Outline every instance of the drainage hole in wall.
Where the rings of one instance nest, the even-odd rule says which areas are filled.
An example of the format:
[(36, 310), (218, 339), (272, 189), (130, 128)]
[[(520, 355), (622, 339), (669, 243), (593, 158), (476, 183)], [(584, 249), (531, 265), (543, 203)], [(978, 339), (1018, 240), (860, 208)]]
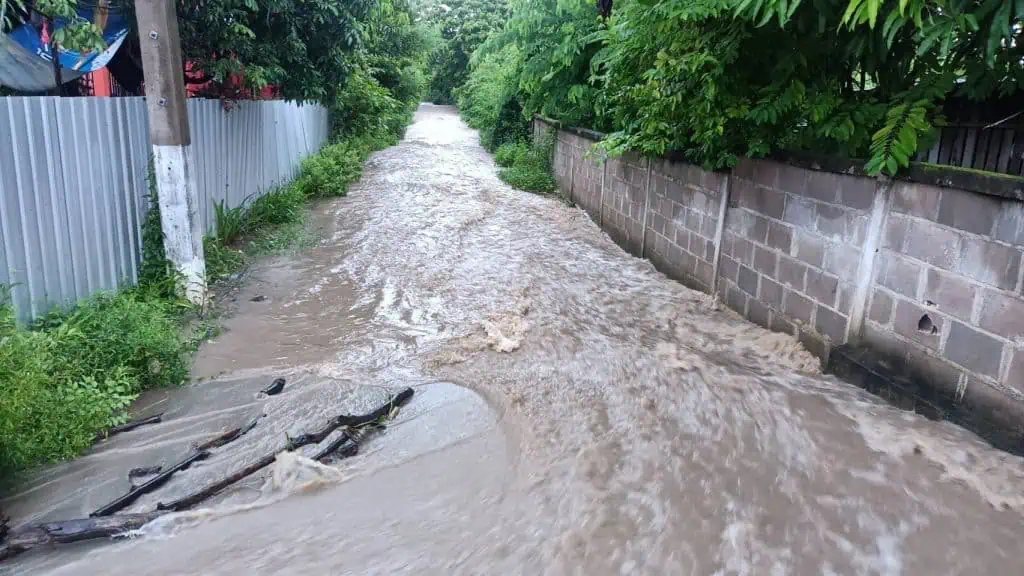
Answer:
[(928, 315), (924, 314), (920, 319), (918, 325), (918, 331), (929, 334), (937, 334), (938, 330)]

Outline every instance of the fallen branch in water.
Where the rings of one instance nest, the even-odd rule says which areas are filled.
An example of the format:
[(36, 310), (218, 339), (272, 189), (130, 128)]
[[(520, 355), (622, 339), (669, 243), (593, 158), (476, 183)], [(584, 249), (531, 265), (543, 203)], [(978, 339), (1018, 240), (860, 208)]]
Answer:
[(273, 381), (271, 385), (261, 391), (261, 393), (270, 396), (279, 394), (284, 388), (286, 382), (284, 378), (278, 378)]
[(243, 436), (253, 429), (262, 417), (262, 415), (255, 418), (243, 427), (236, 427), (220, 434), (202, 443), (195, 445), (194, 449), (198, 451), (208, 450), (223, 446), (234, 441)]
[(162, 420), (162, 413), (156, 415), (133, 421), (120, 425), (109, 428), (106, 432), (100, 434), (100, 438), (108, 438), (116, 434), (129, 431), (145, 425), (160, 423)]
[[(186, 469), (194, 462), (208, 457), (210, 449), (223, 446), (237, 439), (255, 427), (258, 417), (244, 427), (236, 427), (195, 446), (193, 453), (183, 460), (161, 472), (161, 466), (138, 468), (129, 471), (129, 480), (131, 487), (128, 493), (92, 513), (89, 517), (109, 516), (128, 506), (145, 494), (153, 491), (165, 484), (175, 472)], [(134, 475), (144, 476), (159, 471), (159, 475), (144, 483), (136, 486), (131, 481)]]
[(336, 451), (342, 449), (338, 456), (339, 459), (355, 456), (359, 451), (361, 445), (365, 438), (371, 431), (384, 428), (384, 426), (376, 423), (372, 423), (359, 427), (347, 427), (341, 435), (326, 446), (313, 456), (313, 460), (321, 462), (325, 460)]
[(71, 543), (84, 540), (117, 536), (140, 528), (147, 523), (160, 516), (162, 512), (148, 512), (150, 513), (118, 515), (104, 517), (51, 522), (27, 526), (10, 532), (7, 537), (0, 546), (0, 562), (36, 547), (58, 543)]
[[(344, 425), (355, 431), (342, 436), (343, 441), (334, 440), (316, 455), (316, 459), (323, 458), (349, 441), (358, 451), (358, 443), (367, 431), (378, 428), (375, 424), (412, 398), (413, 389), (407, 388), (379, 408), (365, 415), (353, 416), (342, 415), (333, 419), (321, 430), (292, 439), (283, 450), (267, 456), (223, 480), (196, 493), (166, 505), (158, 504), (157, 510), (146, 513), (97, 515), (116, 504), (124, 502), (122, 508), (167, 480), (174, 470), (187, 468), (191, 463), (206, 457), (208, 452), (198, 451), (123, 497), (96, 512), (89, 518), (50, 522), (27, 526), (9, 532), (0, 544), (0, 562), (40, 546), (119, 536), (140, 528), (149, 522), (171, 511), (184, 510), (215, 494), (227, 486), (272, 463), (280, 452), (294, 450), (307, 444), (318, 443)], [(238, 438), (255, 425), (254, 421), (243, 428), (230, 430), (201, 445), (219, 441), (219, 446)], [(6, 518), (0, 517), (0, 536), (6, 528)], [(161, 478), (160, 482), (143, 492), (138, 491), (157, 482)], [(346, 457), (350, 453), (345, 450), (341, 454)], [(132, 499), (125, 500), (137, 492)]]
[(162, 469), (162, 465), (156, 465), (157, 466), (131, 468), (128, 473), (129, 480), (130, 479), (138, 477), (147, 476), (159, 473)]
[[(168, 503), (158, 502), (157, 511), (178, 511), (185, 510), (219, 493), (229, 486), (270, 465), (276, 460), (278, 454), (288, 451), (293, 451), (303, 446), (320, 442), (341, 426), (358, 427), (373, 423), (391, 414), (393, 409), (406, 403), (413, 396), (413, 389), (407, 388), (394, 397), (390, 401), (379, 408), (365, 415), (353, 416), (342, 415), (336, 417), (321, 429), (313, 433), (306, 433), (291, 439), (283, 449), (267, 455), (222, 479), (192, 494)], [(321, 453), (329, 454), (326, 449)], [(323, 456), (318, 455), (317, 459)]]
[(108, 516), (130, 505), (143, 495), (155, 490), (167, 482), (175, 472), (188, 468), (195, 462), (209, 457), (209, 451), (196, 451), (184, 459), (169, 467), (150, 480), (132, 489), (124, 495), (90, 514), (90, 517)]

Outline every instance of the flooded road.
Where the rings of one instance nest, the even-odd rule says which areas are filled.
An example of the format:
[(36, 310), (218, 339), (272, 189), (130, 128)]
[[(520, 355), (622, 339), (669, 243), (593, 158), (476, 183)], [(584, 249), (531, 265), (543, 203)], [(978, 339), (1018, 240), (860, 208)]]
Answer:
[[(368, 441), (361, 455), (328, 467), (292, 454), (200, 510), (160, 518), (130, 540), (42, 551), (0, 567), (13, 573), (104, 574), (1021, 574), (1019, 552), (1024, 533), (1024, 462), (988, 446), (964, 430), (895, 409), (858, 389), (819, 372), (818, 362), (788, 336), (766, 332), (621, 251), (580, 211), (552, 199), (514, 191), (499, 181), (492, 161), (452, 108), (423, 105), (402, 144), (375, 154), (349, 196), (316, 208), (324, 242), (305, 252), (258, 264), (222, 334), (200, 351), (194, 374), (203, 383), (147, 396), (142, 412), (166, 411), (165, 423), (113, 437), (80, 459), (43, 472), (38, 480), (0, 504), (17, 521), (79, 517), (124, 492), (128, 468), (176, 460), (198, 439), (265, 413), (256, 429), (129, 508), (137, 512), (182, 495), (284, 444), (285, 437), (318, 427), (335, 414), (366, 411), (399, 387), (414, 386), (418, 392), (385, 433)], [(284, 394), (264, 399), (256, 392), (282, 373), (290, 380)]]

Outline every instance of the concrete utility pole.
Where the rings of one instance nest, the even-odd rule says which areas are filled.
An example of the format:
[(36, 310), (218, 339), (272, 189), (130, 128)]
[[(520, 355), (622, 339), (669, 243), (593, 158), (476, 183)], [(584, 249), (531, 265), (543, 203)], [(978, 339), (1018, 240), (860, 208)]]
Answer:
[(166, 255), (183, 277), (185, 296), (196, 305), (204, 305), (206, 297), (205, 265), (195, 172), (195, 166), (185, 102), (184, 70), (182, 61), (179, 32), (173, 0), (136, 0), (135, 5), (141, 48), (150, 136)]

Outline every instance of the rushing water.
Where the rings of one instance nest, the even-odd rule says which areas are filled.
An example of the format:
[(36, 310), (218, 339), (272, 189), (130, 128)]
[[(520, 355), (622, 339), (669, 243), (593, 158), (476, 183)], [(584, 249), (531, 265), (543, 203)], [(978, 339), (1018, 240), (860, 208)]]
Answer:
[[(82, 516), (126, 490), (128, 468), (173, 460), (188, 452), (188, 443), (265, 413), (255, 430), (130, 508), (143, 511), (215, 479), (340, 413), (362, 411), (382, 401), (388, 390), (411, 384), (418, 393), (385, 433), (370, 440), (360, 455), (331, 468), (291, 455), (201, 509), (156, 520), (129, 541), (57, 548), (27, 555), (0, 570), (70, 574), (403, 573), (528, 574), (1022, 574), (1024, 464), (958, 428), (900, 411), (841, 381), (820, 374), (817, 361), (789, 337), (761, 330), (621, 251), (582, 212), (551, 199), (512, 190), (498, 181), (493, 163), (453, 109), (423, 105), (402, 144), (372, 156), (363, 179), (347, 197), (318, 207), (316, 216), (326, 236), (316, 249), (262, 263), (239, 293), (226, 332), (201, 350), (194, 372), (206, 383), (149, 395), (140, 412), (166, 411), (165, 423), (113, 437), (79, 460), (49, 469), (1, 506), (18, 521)], [(264, 399), (255, 392), (281, 373), (290, 378), (284, 395)]]

